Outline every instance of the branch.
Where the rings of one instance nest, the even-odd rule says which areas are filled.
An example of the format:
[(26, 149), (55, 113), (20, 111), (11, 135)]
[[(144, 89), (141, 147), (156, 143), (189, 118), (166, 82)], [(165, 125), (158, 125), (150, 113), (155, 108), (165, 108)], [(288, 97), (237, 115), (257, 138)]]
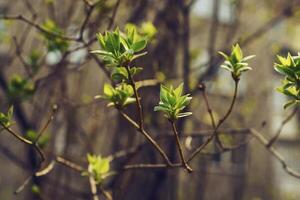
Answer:
[(111, 29), (114, 23), (118, 9), (120, 4), (121, 0), (117, 0), (117, 1), (114, 7), (113, 12), (108, 25), (107, 28), (107, 30)]
[(180, 156), (182, 164), (189, 173), (191, 173), (193, 171), (191, 167), (189, 166), (185, 160), (183, 153), (183, 151), (180, 143), (178, 134), (174, 121), (170, 121), (172, 127), (176, 142)]
[(39, 31), (43, 33), (45, 33), (55, 37), (70, 41), (77, 41), (78, 39), (74, 37), (70, 37), (64, 36), (60, 34), (58, 34), (54, 32), (49, 31), (44, 28), (38, 24), (26, 18), (22, 15), (12, 16), (2, 15), (4, 16), (0, 16), (0, 21), (1, 19), (8, 20), (17, 20), (22, 21), (30, 25), (35, 28)]
[(188, 159), (187, 161), (189, 162), (200, 152), (212, 141), (215, 136), (217, 137), (218, 135), (218, 130), (223, 123), (224, 123), (231, 113), (233, 109), (233, 107), (235, 103), (237, 95), (238, 87), (239, 80), (237, 78), (235, 81), (235, 87), (233, 96), (232, 101), (228, 110), (224, 116), (224, 117), (220, 119), (214, 130), (213, 134), (201, 145), (194, 151)]
[(298, 107), (294, 107), (296, 108), (282, 121), (281, 125), (276, 133), (273, 137), (274, 138), (271, 138), (267, 146), (267, 147), (271, 147), (276, 141), (280, 135), (285, 125), (294, 117), (298, 110)]
[(139, 116), (139, 130), (140, 128), (142, 132), (144, 129), (143, 113), (142, 106), (140, 101), (139, 94), (138, 95), (136, 84), (131, 74), (129, 65), (126, 65), (126, 69), (128, 74), (129, 82), (133, 89), (135, 98), (136, 100), (136, 106)]
[(156, 169), (171, 169), (178, 168), (182, 167), (182, 164), (181, 163), (177, 163), (175, 164), (170, 165), (172, 166), (165, 164), (139, 164), (127, 165), (122, 168), (122, 170), (130, 170), (139, 169), (143, 170)]
[(166, 154), (152, 137), (143, 129), (141, 129), (139, 125), (126, 114), (123, 111), (119, 110), (120, 114), (132, 125), (135, 127), (137, 131), (143, 134), (148, 141), (160, 154), (167, 164), (168, 165), (172, 165), (172, 164), (169, 159), (167, 155)]
[(93, 200), (99, 200), (99, 198), (97, 194), (97, 185), (93, 177), (94, 176), (89, 176), (89, 180), (91, 192), (93, 197)]
[(250, 129), (251, 133), (261, 144), (265, 146), (268, 151), (281, 163), (284, 170), (290, 175), (296, 178), (299, 178), (300, 180), (300, 172), (298, 172), (291, 168), (286, 162), (283, 156), (273, 147), (272, 146), (268, 147), (269, 141), (260, 133), (256, 130), (254, 129)]

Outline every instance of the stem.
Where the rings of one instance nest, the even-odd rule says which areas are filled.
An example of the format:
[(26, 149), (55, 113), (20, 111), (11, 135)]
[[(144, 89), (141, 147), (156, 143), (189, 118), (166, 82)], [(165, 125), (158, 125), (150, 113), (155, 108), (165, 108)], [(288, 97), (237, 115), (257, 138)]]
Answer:
[(130, 84), (132, 87), (134, 91), (134, 95), (136, 100), (136, 104), (137, 110), (139, 114), (139, 123), (138, 127), (137, 125), (129, 116), (122, 112), (121, 113), (123, 117), (133, 125), (136, 127), (139, 132), (143, 134), (146, 138), (158, 151), (164, 159), (167, 164), (168, 165), (172, 165), (172, 164), (169, 159), (165, 152), (164, 152), (156, 142), (144, 129), (143, 112), (140, 100), (139, 95), (137, 91), (136, 84), (130, 72), (129, 64), (127, 64), (126, 67)]
[(111, 195), (110, 196), (109, 192), (107, 192), (100, 186), (99, 188), (104, 197), (108, 200), (112, 200), (113, 199)]
[(141, 104), (138, 92), (137, 91), (136, 85), (134, 80), (131, 74), (129, 67), (129, 65), (126, 65), (126, 69), (127, 71), (130, 84), (132, 87), (134, 91), (134, 95), (136, 100), (136, 104), (137, 110), (139, 114), (139, 128), (142, 130), (140, 131), (144, 130), (143, 113)]
[[(205, 85), (202, 84), (199, 86), (202, 92), (202, 95), (205, 102), (206, 107), (210, 117), (212, 126), (215, 131), (216, 128), (216, 124), (212, 110), (209, 104), (208, 97), (207, 99), (206, 89)], [(217, 144), (222, 151), (224, 149), (222, 144), (220, 140), (218, 135), (217, 134), (216, 139)]]
[(234, 79), (235, 81), (235, 87), (233, 96), (232, 101), (228, 110), (224, 116), (224, 117), (220, 119), (214, 130), (214, 131), (208, 139), (200, 146), (194, 151), (188, 159), (187, 162), (189, 162), (210, 143), (213, 139), (213, 138), (217, 136), (218, 130), (220, 127), (226, 120), (229, 116), (233, 109), (237, 96), (238, 87), (239, 79)]
[(250, 133), (263, 145), (266, 147), (266, 148), (271, 154), (274, 157), (281, 163), (284, 170), (290, 175), (299, 179), (300, 177), (300, 172), (297, 171), (291, 168), (287, 163), (282, 155), (273, 147), (272, 146), (268, 147), (268, 143), (269, 143), (267, 139), (261, 133), (254, 129), (250, 129)]
[(143, 170), (158, 169), (171, 169), (178, 168), (182, 167), (182, 164), (181, 163), (177, 163), (170, 166), (169, 166), (165, 164), (138, 164), (126, 165), (121, 169), (125, 171), (128, 170), (134, 170), (139, 169)]
[(163, 150), (155, 140), (143, 129), (141, 129), (139, 125), (125, 113), (123, 111), (119, 110), (120, 114), (131, 124), (132, 124), (137, 130), (138, 131), (145, 136), (145, 137), (150, 143), (160, 154), (165, 161), (167, 165), (171, 166), (172, 164), (165, 152)]
[(57, 156), (55, 160), (56, 160), (56, 162), (69, 168), (80, 173), (83, 173), (81, 172), (85, 171), (85, 169), (79, 165), (70, 161), (65, 159), (65, 158), (58, 156)]
[(39, 164), (45, 160), (45, 156), (43, 152), (36, 144), (29, 140), (23, 137), (19, 134), (14, 131), (1, 122), (0, 123), (0, 124), (4, 129), (5, 130), (8, 132), (20, 141), (25, 144), (33, 146), (36, 151), (37, 151), (40, 156), (41, 160)]
[(0, 123), (0, 124), (4, 129), (5, 130), (8, 132), (20, 141), (25, 144), (32, 145), (34, 144), (29, 140), (23, 137), (19, 134), (15, 132), (10, 128), (6, 126), (6, 125), (1, 122)]
[(182, 164), (189, 173), (191, 173), (193, 171), (191, 167), (187, 164), (184, 157), (182, 148), (180, 142), (178, 134), (174, 121), (170, 121), (170, 122), (172, 126), (173, 131), (176, 141), (176, 142), (180, 156)]
[(99, 200), (99, 198), (97, 194), (97, 186), (95, 181), (93, 177), (91, 176), (89, 176), (89, 180), (91, 192), (93, 197), (93, 200)]
[(275, 135), (270, 139), (268, 144), (267, 146), (268, 148), (272, 146), (276, 141), (280, 135), (285, 125), (286, 124), (294, 117), (298, 110), (298, 107), (294, 107), (296, 108), (287, 116), (285, 120), (282, 121), (281, 125)]

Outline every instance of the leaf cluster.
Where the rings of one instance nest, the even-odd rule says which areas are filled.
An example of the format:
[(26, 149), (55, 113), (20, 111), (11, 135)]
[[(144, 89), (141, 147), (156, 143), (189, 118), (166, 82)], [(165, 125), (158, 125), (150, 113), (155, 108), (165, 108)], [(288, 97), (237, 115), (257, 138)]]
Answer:
[(96, 50), (92, 51), (92, 53), (100, 55), (103, 59), (106, 65), (110, 67), (121, 67), (128, 64), (135, 59), (146, 54), (146, 52), (138, 53), (146, 47), (147, 43), (147, 37), (142, 37), (137, 33), (136, 28), (131, 27), (126, 29), (126, 33), (120, 32), (118, 28), (114, 31), (110, 32), (105, 32), (105, 34), (100, 34), (102, 33), (97, 34), (97, 38), (100, 45), (102, 49), (100, 50)]
[(88, 168), (88, 172), (86, 173), (81, 174), (85, 176), (91, 175), (94, 179), (97, 184), (101, 184), (102, 182), (106, 177), (110, 169), (110, 161), (108, 158), (104, 158), (99, 155), (97, 155), (87, 154)]
[(292, 56), (289, 52), (286, 58), (278, 55), (277, 57), (279, 61), (279, 63), (275, 63), (274, 68), (277, 72), (283, 75), (284, 75), (284, 79), (282, 82), (282, 86), (278, 88), (277, 89), (277, 90), (290, 98), (291, 98), (284, 106), (284, 108), (288, 108), (290, 106), (300, 103), (300, 55), (298, 52), (298, 56)]
[(0, 113), (0, 119), (1, 125), (2, 123), (5, 127), (9, 127), (12, 123), (13, 113), (13, 107), (11, 106), (8, 110), (8, 112), (6, 114), (1, 112)]
[(231, 53), (232, 54), (228, 55), (220, 51), (219, 50), (219, 54), (223, 56), (225, 58), (225, 62), (220, 66), (230, 72), (231, 72), (232, 76), (234, 80), (239, 80), (242, 73), (243, 72), (250, 70), (252, 70), (252, 68), (248, 66), (248, 62), (246, 62), (256, 56), (254, 55), (252, 55), (244, 57), (243, 54), (243, 53), (239, 45), (240, 44), (237, 44), (232, 46)]
[(161, 111), (165, 113), (165, 117), (172, 121), (176, 120), (180, 118), (188, 116), (192, 114), (192, 112), (182, 112), (184, 109), (190, 102), (192, 98), (189, 94), (183, 95), (183, 84), (180, 84), (177, 88), (173, 88), (173, 86), (168, 87), (163, 85), (161, 85), (160, 92), (160, 98), (159, 105), (154, 107), (154, 111)]
[(135, 94), (134, 93), (132, 86), (125, 83), (121, 83), (115, 87), (109, 84), (104, 84), (104, 94), (103, 98), (107, 99), (109, 101), (108, 106), (114, 106), (119, 109), (122, 108), (127, 105), (135, 102), (136, 101), (135, 98), (131, 97)]
[(35, 91), (35, 87), (33, 83), (24, 78), (19, 75), (14, 75), (10, 81), (9, 84), (8, 88), (9, 92), (9, 96), (12, 98), (17, 98), (23, 100), (25, 100), (33, 95)]
[[(58, 26), (54, 21), (50, 20), (47, 20), (42, 24), (42, 28), (46, 30), (48, 32), (42, 32), (42, 35), (46, 42), (48, 51), (57, 51), (64, 52), (68, 50), (69, 45), (68, 41), (58, 36), (64, 36), (64, 31), (60, 28)], [(55, 33), (53, 34), (48, 34), (50, 33)]]
[(41, 55), (40, 51), (34, 50), (32, 50), (26, 60), (26, 62), (30, 67), (33, 74), (36, 74), (39, 68), (41, 63), (40, 64)]

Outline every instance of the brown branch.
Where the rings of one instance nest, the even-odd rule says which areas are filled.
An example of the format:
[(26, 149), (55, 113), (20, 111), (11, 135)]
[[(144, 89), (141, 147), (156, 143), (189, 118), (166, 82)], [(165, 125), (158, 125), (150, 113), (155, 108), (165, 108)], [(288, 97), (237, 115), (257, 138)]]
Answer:
[(55, 160), (56, 160), (56, 162), (65, 166), (77, 172), (81, 173), (86, 170), (81, 166), (75, 163), (64, 158), (60, 156), (57, 156)]
[(93, 200), (99, 200), (99, 198), (97, 194), (97, 186), (96, 182), (93, 177), (94, 176), (89, 176), (89, 180), (91, 192), (93, 197)]
[(21, 62), (24, 66), (26, 72), (29, 77), (31, 77), (31, 72), (30, 67), (27, 63), (22, 56), (21, 50), (22, 52), (21, 46), (18, 44), (17, 39), (16, 37), (13, 37), (13, 41), (15, 45), (15, 49), (16, 49), (15, 51), (17, 56)]
[(213, 129), (216, 129), (216, 123), (214, 117), (213, 112), (209, 104), (209, 103), (206, 92), (206, 87), (203, 83), (198, 86), (198, 87), (202, 93), (202, 96), (204, 100), (207, 111), (209, 114), (211, 121), (211, 122)]
[(171, 166), (166, 164), (137, 164), (127, 165), (122, 168), (122, 170), (129, 170), (140, 169), (144, 170), (155, 169), (171, 169), (178, 168), (182, 167), (182, 163), (177, 163), (173, 164)]
[(235, 81), (235, 87), (233, 97), (229, 108), (225, 115), (221, 118), (216, 126), (212, 135), (201, 145), (191, 154), (187, 161), (189, 162), (190, 161), (200, 152), (212, 141), (214, 137), (218, 135), (218, 130), (223, 123), (224, 123), (231, 113), (233, 109), (233, 107), (235, 103), (237, 95), (238, 87), (239, 80), (237, 78)]
[(267, 146), (267, 147), (271, 147), (277, 140), (281, 133), (285, 125), (294, 117), (298, 110), (298, 107), (295, 107), (293, 111), (282, 121), (280, 126), (276, 133), (270, 140)]
[(1, 19), (6, 20), (17, 20), (22, 21), (35, 28), (39, 31), (43, 33), (48, 34), (52, 36), (66, 40), (73, 41), (77, 41), (78, 39), (74, 37), (70, 37), (64, 36), (60, 34), (58, 34), (54, 32), (49, 31), (44, 28), (38, 24), (28, 19), (22, 15), (11, 16), (3, 15), (5, 16), (0, 16), (0, 21)]
[(107, 30), (110, 30), (112, 27), (114, 23), (118, 9), (120, 5), (121, 0), (117, 0), (117, 1), (114, 7), (113, 12), (107, 27)]
[[(86, 26), (87, 26), (93, 11), (95, 7), (95, 5), (91, 5), (90, 3), (86, 3), (88, 6), (85, 17), (85, 19), (84, 19), (82, 24), (80, 28), (79, 34), (78, 41), (82, 41), (83, 39), (84, 29), (85, 31)], [(87, 0), (84, 2), (88, 2)]]
[(131, 74), (129, 65), (126, 65), (126, 68), (128, 75), (129, 82), (133, 89), (135, 98), (136, 100), (136, 108), (139, 115), (138, 114), (139, 118), (139, 127), (141, 130), (142, 132), (144, 129), (143, 112), (142, 107), (140, 100), (139, 93), (138, 95), (136, 84)]
[[(128, 149), (121, 150), (111, 155), (106, 156), (110, 161), (114, 161), (115, 160), (135, 153), (140, 150), (145, 146), (148, 145), (148, 142), (144, 142), (134, 147), (132, 147)], [(200, 130), (202, 131), (189, 132), (179, 135), (181, 139), (189, 137), (198, 138), (209, 137), (213, 134), (214, 130)], [(249, 128), (232, 129), (228, 128), (223, 128), (225, 129), (220, 129), (218, 130), (224, 134), (231, 134), (229, 135), (235, 134), (233, 135), (242, 134), (249, 134)], [(159, 140), (169, 139), (169, 138), (174, 136), (172, 132), (168, 134), (161, 134), (153, 139), (156, 141), (161, 141)], [(220, 153), (233, 150), (239, 147), (235, 146), (234, 147), (226, 148), (219, 152)]]
[(19, 134), (14, 131), (10, 128), (6, 126), (6, 125), (1, 122), (0, 123), (0, 124), (4, 129), (5, 130), (12, 135), (17, 139), (23, 143), (29, 145), (33, 145), (32, 141), (29, 140), (23, 137)]
[(99, 188), (104, 197), (108, 200), (113, 200), (112, 196), (108, 193), (110, 192), (105, 191), (101, 185), (100, 184)]
[(268, 147), (269, 141), (260, 133), (256, 130), (255, 129), (251, 129), (251, 133), (261, 144), (265, 146), (268, 151), (281, 163), (284, 170), (290, 175), (296, 178), (299, 178), (300, 180), (300, 172), (298, 172), (291, 168), (286, 162), (283, 156), (273, 147), (272, 146)]
[(177, 146), (180, 156), (182, 164), (189, 173), (191, 173), (193, 170), (192, 169), (187, 163), (184, 157), (182, 148), (180, 142), (178, 134), (174, 121), (170, 121), (172, 128), (175, 138)]
[(50, 116), (45, 124), (41, 129), (37, 135), (37, 136), (34, 142), (36, 144), (44, 132), (48, 127), (53, 120), (54, 118), (54, 114), (56, 113), (57, 109), (57, 105), (54, 105), (52, 108), (52, 114), (51, 112)]
[(148, 141), (160, 154), (165, 161), (167, 165), (172, 165), (172, 164), (169, 159), (165, 152), (162, 149), (152, 137), (143, 129), (141, 129), (139, 125), (126, 114), (121, 110), (119, 110), (120, 114), (132, 125), (136, 128), (136, 130), (145, 136), (145, 137)]

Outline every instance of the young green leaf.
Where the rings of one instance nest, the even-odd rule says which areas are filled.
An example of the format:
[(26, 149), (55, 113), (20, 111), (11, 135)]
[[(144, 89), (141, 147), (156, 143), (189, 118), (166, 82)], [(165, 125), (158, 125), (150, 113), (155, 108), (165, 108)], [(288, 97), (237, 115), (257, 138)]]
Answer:
[(107, 175), (110, 169), (110, 161), (108, 158), (104, 158), (99, 155), (97, 156), (98, 155), (87, 154), (88, 168), (88, 173), (83, 173), (83, 175), (88, 176), (92, 176), (96, 182), (97, 184), (101, 184)]
[(180, 118), (188, 116), (192, 114), (191, 112), (181, 112), (190, 102), (192, 98), (188, 95), (190, 94), (184, 95), (182, 95), (183, 89), (183, 84), (181, 84), (176, 88), (174, 90), (173, 86), (167, 87), (163, 85), (161, 85), (160, 94), (160, 100), (159, 105), (154, 107), (154, 111), (162, 111), (168, 119), (172, 120), (176, 120)]
[(238, 80), (239, 80), (240, 77), (242, 73), (252, 69), (253, 68), (249, 67), (247, 61), (255, 57), (255, 55), (251, 55), (249, 56), (243, 57), (243, 53), (239, 45), (237, 44), (235, 45), (233, 45), (230, 56), (220, 51), (218, 53), (224, 57), (225, 61), (221, 66), (223, 68), (229, 71), (232, 75), (233, 79)]
[(285, 109), (292, 106), (293, 105), (297, 105), (300, 100), (300, 56), (292, 56), (289, 52), (286, 58), (278, 55), (277, 56), (279, 63), (275, 63), (274, 68), (279, 74), (284, 75), (284, 79), (282, 82), (282, 86), (279, 88), (277, 88), (277, 91), (287, 96), (290, 100), (284, 105), (284, 109)]

